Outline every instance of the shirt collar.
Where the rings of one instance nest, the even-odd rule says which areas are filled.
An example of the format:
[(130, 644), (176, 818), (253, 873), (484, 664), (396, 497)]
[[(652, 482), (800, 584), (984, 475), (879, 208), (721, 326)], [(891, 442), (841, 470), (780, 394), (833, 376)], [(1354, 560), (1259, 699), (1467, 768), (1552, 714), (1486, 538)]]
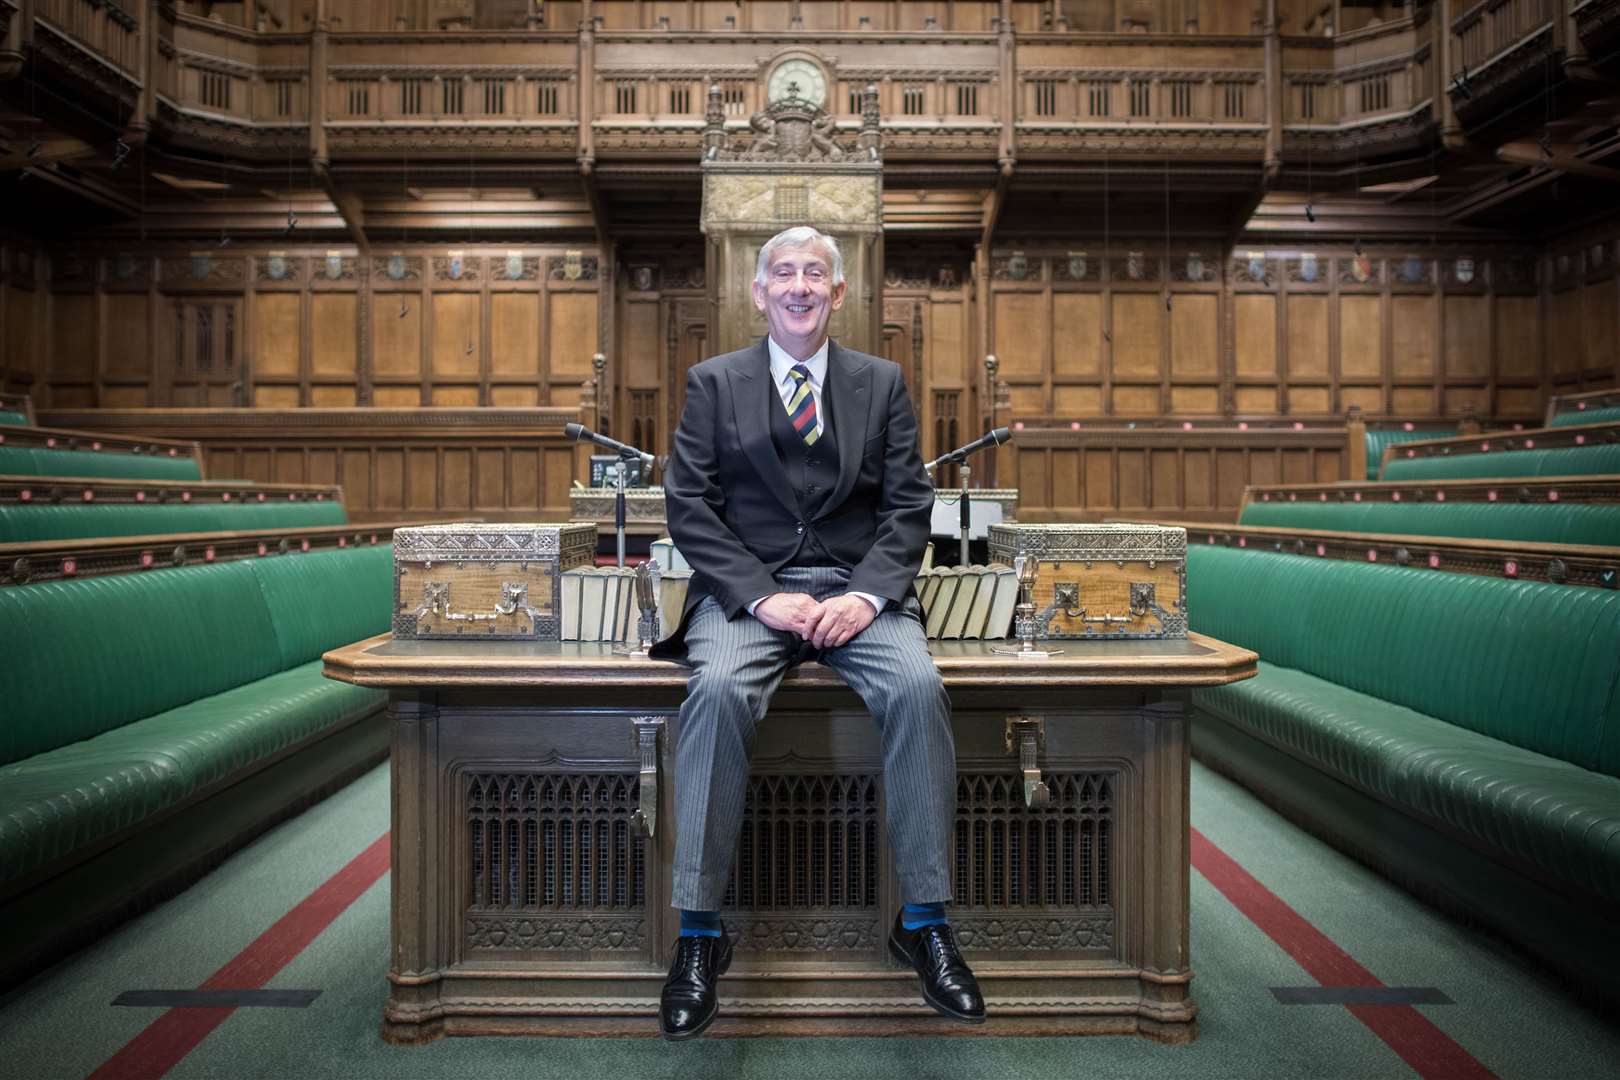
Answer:
[[(797, 363), (802, 362), (796, 360), (767, 335), (766, 339), (770, 358), (770, 367), (774, 383), (780, 387), (788, 377), (790, 369)], [(817, 352), (803, 362), (809, 371), (812, 388), (818, 390), (824, 383), (828, 362), (830, 338), (824, 340)]]

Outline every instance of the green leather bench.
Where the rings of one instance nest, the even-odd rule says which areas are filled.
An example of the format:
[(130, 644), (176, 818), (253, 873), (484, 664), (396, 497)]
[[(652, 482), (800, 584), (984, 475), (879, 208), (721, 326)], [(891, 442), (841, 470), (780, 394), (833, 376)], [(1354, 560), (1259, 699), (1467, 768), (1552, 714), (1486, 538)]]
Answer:
[(176, 889), (259, 830), (333, 790), (386, 756), (385, 694), (321, 678), (322, 652), (388, 629), (392, 594), (392, 547), (380, 545), (0, 588), (0, 653), (7, 661), (6, 722), (0, 726), (0, 911), (8, 928), (8, 949), (0, 970), (11, 976), (40, 967), (128, 911)]
[(124, 478), (182, 481), (203, 479), (197, 459), (186, 455), (137, 454), (124, 452), (81, 450), (13, 445), (0, 445), (0, 475)]
[(1620, 472), (1620, 443), (1607, 443), (1598, 445), (1576, 446), (1407, 458), (1403, 456), (1393, 457), (1382, 471), (1381, 480), (1400, 481), (1423, 479), (1455, 479), (1479, 477), (1537, 477), (1587, 475)]
[(1607, 406), (1600, 408), (1591, 408), (1584, 410), (1571, 409), (1555, 413), (1548, 424), (1552, 427), (1615, 422), (1620, 420), (1620, 406)]
[(22, 412), (6, 409), (0, 409), (0, 425), (19, 426), (31, 426), (28, 417)]
[(1528, 541), (1550, 543), (1620, 546), (1620, 503), (1390, 502), (1280, 501), (1249, 502), (1240, 513), (1239, 524), (1349, 532)]
[(1194, 692), (1194, 752), (1206, 763), (1247, 783), (1291, 816), (1421, 893), (1499, 930), (1584, 983), (1616, 995), (1613, 973), (1620, 961), (1620, 592), (1195, 544), (1188, 549), (1188, 607), (1194, 630), (1259, 651), (1262, 672), (1252, 681)]
[(1401, 429), (1368, 429), (1365, 433), (1367, 459), (1365, 479), (1376, 480), (1386, 446), (1408, 442), (1451, 437), (1459, 434), (1459, 428), (1452, 427), (1433, 427), (1408, 431)]
[(277, 528), (347, 524), (348, 519), (341, 501), (309, 499), (293, 502), (279, 500), (222, 502), (116, 503), (81, 502), (0, 504), (0, 543), (9, 543), (101, 537), (228, 531), (256, 531)]

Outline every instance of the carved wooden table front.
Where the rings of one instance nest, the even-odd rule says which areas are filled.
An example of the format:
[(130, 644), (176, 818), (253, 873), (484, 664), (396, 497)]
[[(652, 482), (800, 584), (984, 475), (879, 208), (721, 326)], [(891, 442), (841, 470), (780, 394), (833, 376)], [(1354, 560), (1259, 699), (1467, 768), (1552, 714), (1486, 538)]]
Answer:
[[(983, 642), (930, 642), (953, 703), (959, 768), (951, 921), (985, 991), (991, 1020), (983, 1029), (950, 1024), (922, 1004), (915, 975), (889, 960), (884, 939), (899, 901), (883, 821), (883, 789), (876, 731), (859, 701), (828, 668), (806, 664), (785, 678), (757, 738), (737, 863), (723, 918), (738, 939), (736, 961), (721, 983), (722, 1014), (713, 1034), (935, 1034), (1130, 1033), (1183, 1043), (1197, 1035), (1188, 951), (1189, 849), (1187, 690), (1252, 677), (1256, 654), (1196, 635), (1186, 640), (1078, 643), (1045, 663), (993, 656)], [(677, 921), (667, 902), (674, 841), (673, 748), (688, 672), (674, 664), (612, 655), (603, 644), (396, 642), (387, 634), (326, 654), (328, 677), (392, 691), (392, 945), (384, 1037), (398, 1043), (477, 1033), (652, 1033)]]

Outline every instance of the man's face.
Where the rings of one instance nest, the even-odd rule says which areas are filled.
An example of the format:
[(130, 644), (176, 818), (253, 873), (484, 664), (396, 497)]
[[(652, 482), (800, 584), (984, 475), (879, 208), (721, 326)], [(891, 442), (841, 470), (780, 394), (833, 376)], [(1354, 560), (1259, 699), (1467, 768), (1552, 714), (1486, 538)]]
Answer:
[(831, 315), (843, 305), (847, 283), (833, 284), (830, 258), (821, 243), (802, 247), (782, 247), (773, 252), (767, 271), (767, 285), (761, 286), (756, 280), (751, 287), (756, 307), (765, 314), (773, 339), (797, 359), (806, 359), (818, 349), (825, 338)]

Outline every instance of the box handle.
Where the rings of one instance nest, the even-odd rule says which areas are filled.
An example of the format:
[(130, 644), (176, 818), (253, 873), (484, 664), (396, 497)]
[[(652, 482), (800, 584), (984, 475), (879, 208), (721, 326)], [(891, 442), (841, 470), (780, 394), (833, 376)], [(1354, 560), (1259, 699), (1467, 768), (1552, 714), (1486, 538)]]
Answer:
[(413, 615), (419, 620), (428, 615), (437, 615), (449, 622), (494, 622), (501, 616), (520, 611), (529, 617), (531, 626), (544, 614), (528, 604), (527, 596), (528, 584), (524, 582), (501, 582), (501, 598), (490, 613), (465, 613), (452, 611), (450, 595), (450, 581), (425, 582), (422, 602)]

